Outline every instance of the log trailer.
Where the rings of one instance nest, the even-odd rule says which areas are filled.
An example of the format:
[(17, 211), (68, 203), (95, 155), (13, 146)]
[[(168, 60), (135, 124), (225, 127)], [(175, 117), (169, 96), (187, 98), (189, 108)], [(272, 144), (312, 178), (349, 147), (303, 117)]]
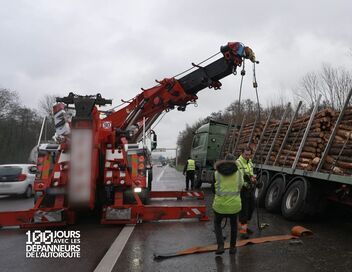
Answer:
[[(255, 62), (255, 56), (251, 49), (238, 42), (229, 42), (215, 55), (222, 54), (220, 58), (204, 66), (192, 63), (192, 71), (180, 78), (173, 77), (157, 81), (157, 86), (144, 90), (130, 101), (123, 101), (122, 107), (115, 111), (102, 111), (98, 107), (113, 103), (112, 101), (104, 98), (99, 94), (92, 96), (82, 96), (71, 93), (65, 97), (57, 98), (54, 108), (57, 144), (44, 144), (39, 147), (38, 158), (38, 171), (34, 187), (35, 195), (35, 204), (32, 209), (24, 211), (0, 212), (0, 227), (16, 225), (23, 228), (61, 226), (75, 223), (76, 215), (82, 211), (98, 211), (102, 224), (134, 224), (144, 221), (189, 218), (197, 218), (207, 220), (205, 205), (172, 206), (158, 205), (148, 205), (149, 199), (160, 198), (176, 198), (191, 197), (204, 200), (203, 192), (151, 191), (150, 165), (149, 160), (150, 153), (143, 140), (145, 134), (162, 113), (176, 108), (180, 111), (185, 111), (187, 105), (196, 103), (198, 92), (206, 88), (217, 90), (221, 87), (220, 79), (236, 73), (236, 67), (241, 66), (245, 58)], [(74, 109), (75, 114), (71, 119), (66, 116), (69, 109)], [(156, 135), (152, 139), (156, 142)]]
[(270, 212), (281, 212), (286, 219), (293, 220), (298, 220), (304, 217), (323, 213), (325, 207), (329, 200), (346, 205), (352, 206), (352, 162), (351, 158), (352, 152), (352, 109), (350, 105), (351, 89), (343, 106), (339, 111), (328, 108), (320, 110), (319, 104), (321, 97), (319, 97), (310, 115), (299, 116), (299, 112), (302, 102), (300, 102), (289, 120), (290, 103), (288, 104), (285, 112), (280, 120), (272, 119), (271, 112), (265, 121), (256, 120), (250, 123), (246, 122), (244, 117), (240, 127), (231, 127), (224, 141), (223, 153), (231, 152), (238, 156), (243, 148), (249, 144), (253, 150), (253, 160), (258, 177), (258, 181), (262, 182), (263, 186), (256, 190), (256, 197), (260, 206), (264, 206)]
[[(281, 212), (286, 219), (297, 220), (323, 212), (328, 201), (338, 202), (352, 207), (352, 109), (350, 105), (351, 89), (343, 106), (339, 112), (330, 108), (318, 110), (320, 97), (316, 103), (311, 115), (298, 116), (302, 103), (300, 101), (290, 121), (288, 117), (291, 106), (290, 102), (280, 120), (273, 119), (271, 112), (265, 121), (256, 116), (255, 122), (247, 122), (245, 115), (239, 123), (242, 125), (235, 125), (236, 116), (228, 124), (213, 120), (199, 128), (195, 134), (191, 151), (193, 158), (198, 161), (200, 171), (198, 176), (199, 184), (211, 181), (215, 171), (211, 165), (214, 160), (221, 159), (228, 153), (233, 153), (237, 158), (243, 149), (249, 145), (253, 151), (253, 159), (258, 180), (264, 185), (256, 190), (256, 196), (259, 206), (265, 207), (269, 212)], [(202, 163), (208, 163), (207, 167), (203, 167)], [(225, 127), (228, 132), (223, 132)], [(214, 154), (219, 156), (214, 159)]]

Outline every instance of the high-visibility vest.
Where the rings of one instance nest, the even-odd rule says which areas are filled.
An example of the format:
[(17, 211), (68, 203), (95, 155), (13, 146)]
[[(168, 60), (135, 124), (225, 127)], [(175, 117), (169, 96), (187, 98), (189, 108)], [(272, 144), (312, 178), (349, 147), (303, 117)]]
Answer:
[(195, 161), (191, 159), (190, 159), (186, 162), (188, 163), (187, 166), (187, 171), (192, 171), (193, 170), (194, 172), (195, 168)]
[[(251, 160), (248, 160), (247, 162), (246, 158), (245, 160), (241, 154), (240, 156), (237, 160), (238, 169), (241, 171), (242, 171), (243, 175), (248, 175), (246, 176), (252, 177), (254, 174), (253, 168), (253, 164)], [(246, 183), (245, 186), (247, 186), (250, 185), (245, 182)]]
[(227, 176), (222, 176), (217, 170), (215, 173), (215, 195), (212, 207), (217, 213), (224, 214), (233, 214), (238, 213), (241, 209), (241, 202), (240, 193), (243, 183), (243, 176), (241, 172), (237, 171), (231, 175)]

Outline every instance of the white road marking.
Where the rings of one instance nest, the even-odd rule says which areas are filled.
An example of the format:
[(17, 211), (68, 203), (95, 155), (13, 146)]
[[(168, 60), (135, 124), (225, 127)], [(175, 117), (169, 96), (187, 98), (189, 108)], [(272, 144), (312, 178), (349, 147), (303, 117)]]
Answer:
[(128, 240), (134, 229), (135, 225), (126, 225), (119, 234), (107, 252), (98, 265), (94, 271), (95, 272), (111, 272), (115, 265), (125, 246)]
[(167, 167), (165, 167), (157, 178), (156, 182), (159, 182), (165, 171)]

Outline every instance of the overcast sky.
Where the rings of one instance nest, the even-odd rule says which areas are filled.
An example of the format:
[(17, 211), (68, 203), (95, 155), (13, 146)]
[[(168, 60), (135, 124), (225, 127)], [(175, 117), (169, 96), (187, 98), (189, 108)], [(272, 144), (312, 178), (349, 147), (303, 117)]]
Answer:
[[(220, 46), (230, 41), (240, 41), (252, 48), (261, 64), (256, 67), (259, 95), (262, 104), (274, 103), (283, 98), (291, 102), (293, 98), (292, 90), (298, 83), (301, 77), (308, 72), (319, 70), (323, 63), (330, 63), (334, 66), (341, 66), (351, 70), (352, 26), (352, 2), (348, 0), (292, 1), (213, 1), (209, 0), (147, 1), (70, 1), (30, 0), (26, 1), (2, 0), (0, 11), (0, 87), (18, 91), (23, 104), (36, 108), (41, 97), (45, 94), (67, 95), (70, 91), (81, 94), (95, 94), (99, 91), (105, 98), (112, 98), (116, 106), (121, 100), (132, 98), (140, 92), (140, 87), (149, 88), (155, 85), (154, 80), (172, 76), (190, 67), (191, 62), (198, 62), (219, 51)], [(160, 147), (174, 147), (178, 133), (185, 125), (216, 111), (222, 110), (238, 97), (240, 77), (229, 76), (222, 81), (223, 87), (222, 91), (205, 90), (199, 93), (198, 108), (191, 106), (184, 112), (173, 111), (167, 114), (157, 127)], [(252, 86), (251, 64), (247, 63), (247, 75), (244, 82), (243, 99), (256, 97)]]

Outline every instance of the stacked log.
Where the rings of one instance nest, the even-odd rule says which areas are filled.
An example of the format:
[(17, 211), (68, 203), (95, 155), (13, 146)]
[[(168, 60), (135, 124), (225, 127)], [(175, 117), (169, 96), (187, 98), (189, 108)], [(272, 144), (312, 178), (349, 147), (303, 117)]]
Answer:
[[(238, 134), (239, 132), (239, 128), (236, 132), (234, 143), (233, 142), (233, 147), (234, 147), (238, 138), (238, 136), (240, 137), (237, 144), (236, 149), (233, 153), (237, 155), (239, 155), (243, 149), (247, 146), (250, 141), (251, 145), (251, 146), (255, 146), (258, 142), (265, 124), (264, 122), (257, 122), (255, 127), (253, 131), (253, 128), (255, 123), (253, 121), (252, 123), (246, 124), (242, 130), (242, 132), (240, 136)], [(253, 132), (252, 138), (250, 139), (252, 132)]]
[[(271, 120), (262, 138), (259, 146), (257, 146), (266, 122), (258, 122), (254, 130), (253, 136), (251, 140), (251, 147), (256, 151), (253, 161), (257, 163), (265, 163), (271, 165), (287, 167), (292, 167), (301, 143), (311, 115), (305, 115), (297, 118), (293, 123), (286, 142), (282, 147), (282, 144), (290, 124), (289, 121), (284, 121), (272, 149), (271, 148), (274, 139), (280, 124), (280, 120)], [(337, 111), (327, 108), (316, 113), (306, 139), (296, 167), (300, 169), (311, 171), (315, 171), (327, 144), (339, 114)], [(352, 106), (346, 109), (343, 119), (339, 126), (330, 149), (323, 165), (321, 171), (341, 175), (352, 175)], [(254, 123), (250, 123), (245, 125), (240, 136), (238, 130), (234, 136), (234, 145), (239, 136), (238, 144), (234, 154), (239, 155), (244, 147), (248, 145), (249, 138), (253, 130)], [(278, 155), (281, 145), (283, 150)]]

